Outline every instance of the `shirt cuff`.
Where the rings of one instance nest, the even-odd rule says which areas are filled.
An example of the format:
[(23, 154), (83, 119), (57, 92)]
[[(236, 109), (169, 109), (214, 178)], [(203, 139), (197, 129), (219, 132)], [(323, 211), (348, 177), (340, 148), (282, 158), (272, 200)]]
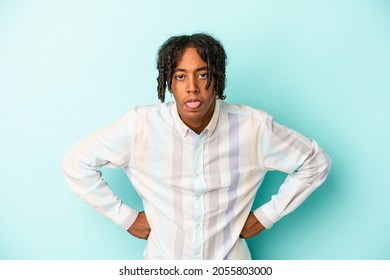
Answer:
[(263, 210), (263, 207), (260, 207), (253, 212), (255, 216), (258, 220), (266, 229), (270, 229), (276, 221), (274, 222), (268, 217), (267, 216)]
[(134, 222), (136, 219), (138, 215), (138, 211), (135, 210), (128, 207), (129, 206), (122, 205), (121, 213), (120, 213), (114, 221), (116, 224), (122, 228), (127, 231)]

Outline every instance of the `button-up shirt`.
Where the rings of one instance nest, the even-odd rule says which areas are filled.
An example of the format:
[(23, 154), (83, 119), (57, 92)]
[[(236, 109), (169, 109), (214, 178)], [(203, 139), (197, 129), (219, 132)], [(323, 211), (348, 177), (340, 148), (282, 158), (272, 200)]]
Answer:
[(62, 164), (66, 178), (72, 190), (101, 213), (126, 230), (134, 223), (138, 212), (122, 202), (110, 189), (99, 171), (101, 167), (123, 168), (142, 200), (145, 213), (151, 228), (144, 254), (145, 259), (250, 259), (250, 253), (244, 239), (239, 238), (241, 231), (251, 210), (257, 191), (268, 170), (277, 170), (287, 173), (286, 179), (276, 194), (265, 204), (254, 210), (255, 217), (268, 229), (281, 218), (295, 209), (326, 179), (330, 166), (330, 159), (314, 141), (304, 137), (300, 134), (275, 122), (266, 112), (242, 105), (234, 105), (217, 100), (212, 119), (202, 133), (198, 135), (189, 129), (180, 119), (175, 102), (171, 102), (132, 109), (112, 125), (97, 132), (76, 144), (64, 157)]

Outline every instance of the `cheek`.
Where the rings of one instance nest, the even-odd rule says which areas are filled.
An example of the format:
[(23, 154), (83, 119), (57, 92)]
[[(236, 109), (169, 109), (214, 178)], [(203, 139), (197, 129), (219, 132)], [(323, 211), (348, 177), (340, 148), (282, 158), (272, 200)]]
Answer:
[(174, 93), (180, 93), (183, 89), (182, 90), (183, 86), (180, 83), (172, 82), (171, 88), (171, 92)]
[(207, 94), (209, 98), (209, 100), (213, 101), (214, 99), (215, 101), (216, 96), (214, 92), (214, 88), (212, 87), (211, 87), (207, 90)]

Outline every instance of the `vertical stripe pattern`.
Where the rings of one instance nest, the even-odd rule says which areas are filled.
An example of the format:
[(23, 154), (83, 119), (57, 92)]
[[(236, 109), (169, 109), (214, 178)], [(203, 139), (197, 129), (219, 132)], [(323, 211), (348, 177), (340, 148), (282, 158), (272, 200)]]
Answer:
[[(217, 252), (216, 247), (216, 243), (217, 237), (216, 233), (218, 228), (218, 219), (217, 208), (219, 204), (219, 192), (215, 188), (221, 187), (221, 181), (219, 176), (209, 176), (209, 179), (211, 188), (208, 199), (209, 199), (208, 204), (211, 213), (209, 217), (206, 230), (209, 237), (208, 240), (208, 249), (206, 257), (209, 259), (213, 259), (216, 257), (215, 254)], [(209, 174), (219, 174), (221, 173), (218, 160), (219, 134), (215, 134), (215, 136), (212, 141), (210, 141), (208, 146), (209, 156)]]
[(144, 255), (146, 259), (245, 259), (250, 258), (245, 241), (238, 238), (250, 211), (258, 188), (269, 170), (279, 170), (287, 173), (287, 178), (272, 199), (254, 210), (255, 217), (267, 228), (300, 205), (326, 178), (330, 167), (330, 159), (315, 142), (277, 123), (265, 112), (241, 105), (233, 105), (217, 100), (214, 115), (204, 131), (198, 137), (180, 120), (175, 102), (131, 109), (112, 125), (78, 142), (65, 156), (62, 163), (65, 176), (72, 190), (101, 213), (126, 230), (133, 224), (139, 212), (119, 200), (99, 172), (100, 167), (124, 168), (132, 184), (142, 199), (151, 232)]
[(239, 127), (238, 116), (233, 114), (228, 114), (229, 126), (229, 168), (231, 179), (230, 186), (228, 192), (228, 204), (226, 212), (226, 221), (227, 223), (224, 229), (224, 255), (226, 255), (231, 248), (233, 244), (231, 233), (231, 223), (234, 219), (234, 206), (236, 202), (237, 196), (236, 192), (237, 190), (239, 179)]
[[(174, 249), (174, 259), (182, 259), (183, 257), (184, 237), (184, 232), (180, 226), (183, 225), (184, 221), (183, 211), (184, 205), (183, 196), (182, 192), (178, 191), (173, 191), (173, 198), (174, 216), (173, 218), (175, 226), (175, 232), (173, 235), (175, 236)], [(172, 162), (172, 185), (174, 188), (178, 188), (182, 185), (182, 181), (183, 153), (183, 142), (175, 135), (172, 136), (174, 145), (174, 149), (172, 149), (172, 158), (174, 159)]]

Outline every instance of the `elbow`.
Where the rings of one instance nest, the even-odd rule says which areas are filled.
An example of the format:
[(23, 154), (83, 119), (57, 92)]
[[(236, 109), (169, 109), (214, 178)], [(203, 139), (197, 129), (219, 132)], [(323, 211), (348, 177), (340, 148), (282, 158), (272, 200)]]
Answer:
[(79, 196), (81, 196), (82, 192), (83, 192), (80, 188), (81, 177), (79, 173), (77, 171), (77, 162), (72, 156), (70, 152), (67, 152), (63, 157), (60, 162), (60, 166), (62, 170), (66, 182), (71, 191)]
[(63, 157), (60, 162), (60, 166), (65, 176), (69, 175), (70, 171), (71, 169), (72, 171), (72, 166), (75, 165), (71, 162), (73, 162), (72, 158), (69, 152), (68, 151)]
[(303, 172), (301, 179), (310, 185), (316, 188), (323, 184), (327, 178), (330, 172), (331, 166), (331, 159), (320, 147), (312, 158), (311, 157), (304, 169), (299, 170)]
[(329, 175), (332, 163), (331, 158), (324, 152), (322, 152), (323, 158), (321, 166), (320, 178), (319, 179), (321, 185), (324, 181), (325, 181), (328, 176)]
[(63, 157), (60, 162), (60, 167), (65, 178), (70, 188), (74, 191), (76, 191), (74, 189), (77, 184), (75, 184), (75, 181), (78, 181), (82, 176), (78, 167), (79, 165), (76, 159), (73, 157), (71, 152), (67, 152)]

